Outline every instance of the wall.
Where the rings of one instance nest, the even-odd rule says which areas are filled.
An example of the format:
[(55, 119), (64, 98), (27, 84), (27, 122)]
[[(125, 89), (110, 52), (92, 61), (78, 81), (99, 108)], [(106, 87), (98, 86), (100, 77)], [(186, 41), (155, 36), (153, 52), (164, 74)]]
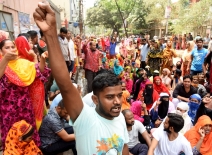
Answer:
[[(15, 37), (20, 33), (24, 31), (23, 28), (23, 26), (25, 26), (26, 31), (29, 30), (34, 30), (38, 31), (39, 30), (36, 25), (33, 18), (33, 13), (38, 5), (38, 2), (40, 2), (43, 0), (0, 0), (0, 4), (3, 4), (3, 7), (1, 11), (8, 12), (8, 13), (12, 13), (13, 18), (14, 30), (14, 35)], [(29, 20), (29, 25), (28, 23), (24, 25), (22, 21), (21, 23), (19, 19), (19, 14), (20, 12), (27, 16), (28, 14)], [(56, 13), (56, 17), (58, 17), (59, 15), (59, 18), (57, 18), (57, 22), (59, 22), (58, 27), (60, 27), (60, 13), (59, 13), (58, 9), (54, 9), (54, 10)]]

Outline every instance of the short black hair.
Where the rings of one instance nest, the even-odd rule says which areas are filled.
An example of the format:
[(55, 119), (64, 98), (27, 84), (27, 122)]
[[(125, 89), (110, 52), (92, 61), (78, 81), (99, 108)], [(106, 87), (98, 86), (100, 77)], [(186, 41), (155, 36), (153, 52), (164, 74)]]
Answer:
[(114, 73), (110, 70), (106, 69), (101, 69), (95, 73), (97, 74), (96, 75), (102, 74), (105, 73), (112, 74)]
[(188, 78), (192, 81), (192, 77), (190, 75), (186, 75), (183, 77), (183, 81)]
[(39, 31), (42, 38), (44, 35), (42, 31), (41, 30)]
[(169, 127), (173, 127), (174, 131), (177, 133), (182, 129), (184, 125), (184, 121), (183, 117), (177, 114), (173, 113), (168, 113), (169, 123)]
[(66, 108), (65, 107), (63, 101), (63, 99), (59, 102), (58, 107), (60, 107), (62, 109)]
[(38, 34), (36, 31), (32, 30), (31, 30), (27, 32), (27, 35), (28, 33), (31, 38), (32, 39), (36, 38)]
[(201, 38), (197, 38), (196, 41), (197, 42), (201, 41), (202, 42), (203, 42), (203, 38), (199, 37)]
[(60, 33), (65, 33), (66, 35), (68, 31), (66, 27), (62, 27), (60, 30)]
[(29, 40), (30, 36), (28, 33), (22, 33), (18, 35), (18, 37), (23, 36), (28, 40)]
[(104, 73), (97, 75), (94, 79), (92, 83), (92, 87), (93, 93), (94, 95), (98, 95), (99, 93), (100, 92), (105, 88), (107, 87), (121, 85), (121, 82), (117, 76), (113, 73)]
[(180, 69), (176, 69), (175, 73), (180, 76), (181, 76), (182, 72)]
[(122, 113), (124, 116), (124, 118), (127, 112), (131, 112), (131, 110), (130, 109), (126, 109), (122, 111)]
[(26, 140), (26, 139), (34, 134), (34, 128), (32, 127), (30, 131), (26, 134), (22, 136), (22, 140)]

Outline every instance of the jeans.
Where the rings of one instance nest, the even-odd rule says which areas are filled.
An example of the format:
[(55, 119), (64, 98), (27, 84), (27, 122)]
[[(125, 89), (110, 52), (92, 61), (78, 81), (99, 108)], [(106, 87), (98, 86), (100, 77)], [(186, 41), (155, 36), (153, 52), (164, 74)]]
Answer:
[(190, 73), (191, 76), (196, 75), (200, 73), (202, 73), (202, 71), (197, 71), (191, 70)]
[(92, 84), (94, 77), (95, 79), (96, 74), (97, 73), (90, 70), (86, 69), (85, 70), (85, 77), (87, 80), (88, 89), (88, 93), (92, 92)]
[[(75, 146), (75, 141), (72, 141), (68, 142), (64, 141), (61, 139), (55, 143), (52, 144), (43, 149), (41, 149), (44, 155), (56, 155), (60, 153), (62, 153), (69, 150), (70, 149), (72, 149), (73, 154), (76, 155), (77, 155), (77, 152)], [(68, 134), (72, 134), (74, 133), (73, 129), (74, 128), (70, 126), (70, 127), (65, 128), (65, 130)]]
[(148, 146), (145, 144), (138, 143), (138, 144), (134, 146), (134, 147), (129, 149), (129, 152), (133, 154), (134, 155), (147, 155), (148, 151)]
[(71, 61), (71, 63), (68, 69), (70, 71), (68, 72), (73, 72), (75, 62), (73, 61)]

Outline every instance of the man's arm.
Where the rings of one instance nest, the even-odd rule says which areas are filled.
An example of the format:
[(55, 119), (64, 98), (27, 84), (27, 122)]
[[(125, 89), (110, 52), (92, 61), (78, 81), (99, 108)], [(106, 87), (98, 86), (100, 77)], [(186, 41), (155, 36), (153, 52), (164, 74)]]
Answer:
[(74, 141), (75, 139), (75, 135), (73, 134), (68, 134), (63, 128), (61, 131), (56, 134), (63, 140), (67, 142)]
[(124, 144), (123, 151), (122, 150), (122, 155), (129, 155), (129, 150), (127, 144)]
[(148, 155), (154, 155), (154, 151), (158, 144), (158, 142), (154, 137), (151, 144), (151, 145), (148, 152)]
[(144, 131), (142, 134), (142, 136), (148, 145), (149, 148), (151, 145), (151, 140), (149, 134), (148, 135), (147, 131)]
[(33, 15), (35, 21), (38, 26), (42, 31), (43, 32), (46, 39), (48, 48), (49, 56), (49, 60), (51, 65), (52, 73), (60, 89), (63, 99), (66, 108), (69, 114), (72, 121), (75, 121), (81, 112), (83, 108), (83, 104), (80, 96), (77, 90), (73, 85), (70, 79), (69, 73), (63, 57), (61, 49), (58, 40), (56, 28), (56, 20), (54, 11), (51, 8), (48, 2), (42, 2), (44, 3), (39, 2), (38, 5)]

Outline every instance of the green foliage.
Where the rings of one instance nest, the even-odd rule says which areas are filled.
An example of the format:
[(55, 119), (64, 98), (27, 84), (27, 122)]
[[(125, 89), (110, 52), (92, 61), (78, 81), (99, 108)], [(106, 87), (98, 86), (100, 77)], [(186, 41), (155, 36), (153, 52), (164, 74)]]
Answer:
[(134, 28), (140, 28), (144, 27), (146, 23), (145, 20), (146, 13), (147, 9), (143, 6), (143, 1), (141, 0), (99, 0), (94, 7), (90, 8), (87, 12), (87, 17), (86, 21), (87, 25), (92, 26), (97, 26), (102, 25), (106, 28), (110, 28), (116, 31), (118, 31), (123, 25), (126, 20), (128, 24), (132, 24)]

